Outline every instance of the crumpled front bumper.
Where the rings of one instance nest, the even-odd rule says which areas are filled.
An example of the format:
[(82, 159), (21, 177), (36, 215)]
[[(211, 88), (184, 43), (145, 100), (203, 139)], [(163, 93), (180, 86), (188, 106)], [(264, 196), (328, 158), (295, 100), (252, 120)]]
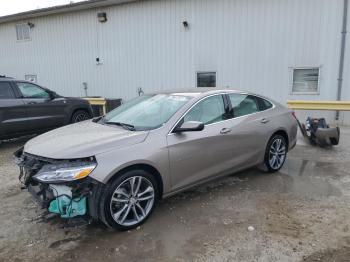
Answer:
[(88, 216), (97, 220), (97, 210), (95, 196), (96, 198), (96, 190), (99, 190), (103, 185), (99, 182), (89, 177), (84, 178), (76, 181), (55, 183), (42, 183), (32, 178), (46, 164), (50, 164), (63, 160), (56, 160), (28, 154), (24, 152), (22, 148), (14, 153), (15, 160), (20, 169), (19, 179), (22, 183), (24, 188), (26, 188), (37, 201), (41, 207), (46, 209), (51, 213), (55, 213), (64, 218), (72, 218), (80, 216)]

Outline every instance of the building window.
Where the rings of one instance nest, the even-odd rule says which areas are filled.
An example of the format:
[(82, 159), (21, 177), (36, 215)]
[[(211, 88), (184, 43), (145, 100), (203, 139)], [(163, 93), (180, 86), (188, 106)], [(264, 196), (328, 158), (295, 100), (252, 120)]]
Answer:
[(319, 93), (319, 82), (320, 68), (294, 68), (293, 71), (292, 92), (294, 94), (315, 94)]
[(16, 30), (17, 40), (20, 41), (26, 40), (30, 40), (30, 26), (28, 24), (24, 23), (25, 24), (17, 24), (16, 26)]
[(197, 75), (197, 87), (216, 87), (216, 72), (198, 72)]
[(28, 81), (35, 83), (37, 83), (37, 75), (25, 75), (25, 80)]

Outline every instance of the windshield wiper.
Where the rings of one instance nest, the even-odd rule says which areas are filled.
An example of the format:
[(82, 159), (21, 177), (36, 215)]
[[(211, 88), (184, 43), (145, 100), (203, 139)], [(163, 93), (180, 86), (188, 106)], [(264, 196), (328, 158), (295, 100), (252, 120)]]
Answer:
[(135, 127), (133, 125), (119, 122), (106, 122), (105, 124), (111, 125), (115, 125), (120, 126), (127, 130), (131, 131), (135, 131)]

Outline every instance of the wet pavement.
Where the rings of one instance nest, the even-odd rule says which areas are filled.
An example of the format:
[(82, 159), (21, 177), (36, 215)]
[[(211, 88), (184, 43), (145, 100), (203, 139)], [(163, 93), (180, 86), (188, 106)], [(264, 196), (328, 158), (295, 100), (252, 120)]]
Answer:
[(18, 171), (13, 162), (11, 155), (13, 151), (24, 143), (24, 139), (0, 144), (0, 222), (0, 261), (237, 261), (349, 261), (350, 253), (350, 128), (343, 128), (340, 146), (328, 149), (323, 149), (310, 146), (300, 139), (297, 146), (289, 155), (285, 165), (281, 172), (274, 174), (268, 174), (256, 169), (247, 170), (197, 187), (160, 202), (150, 219), (139, 228), (128, 232), (115, 232), (107, 230), (103, 225), (98, 223), (78, 228), (61, 228), (64, 224), (59, 219), (46, 223), (40, 222), (38, 218), (42, 212), (26, 191), (20, 190), (17, 178)]

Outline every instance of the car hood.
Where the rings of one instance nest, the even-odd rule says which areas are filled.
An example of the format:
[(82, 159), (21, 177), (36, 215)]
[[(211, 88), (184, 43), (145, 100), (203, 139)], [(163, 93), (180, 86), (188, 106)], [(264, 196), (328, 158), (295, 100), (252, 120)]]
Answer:
[(24, 152), (35, 155), (55, 159), (72, 159), (83, 158), (92, 156), (115, 149), (132, 145), (143, 142), (146, 138), (148, 134), (148, 131), (131, 131), (123, 129), (121, 127), (98, 124), (91, 121), (85, 121), (80, 123), (75, 124), (56, 129), (36, 137), (27, 142), (24, 148)]

